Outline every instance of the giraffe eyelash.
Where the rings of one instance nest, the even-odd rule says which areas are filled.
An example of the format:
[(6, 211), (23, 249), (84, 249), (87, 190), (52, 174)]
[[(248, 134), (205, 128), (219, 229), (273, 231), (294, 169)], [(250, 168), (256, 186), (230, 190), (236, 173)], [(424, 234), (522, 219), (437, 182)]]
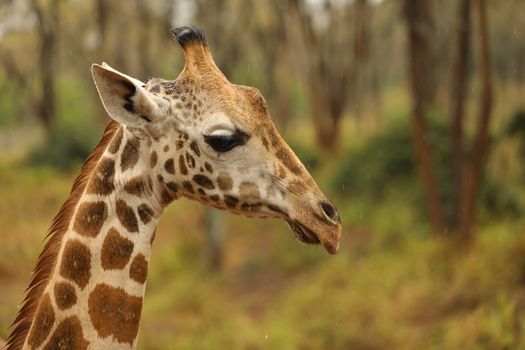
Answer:
[(248, 133), (237, 128), (233, 134), (204, 135), (204, 139), (207, 144), (220, 154), (221, 153), (227, 152), (238, 146), (243, 145), (246, 143), (250, 136)]

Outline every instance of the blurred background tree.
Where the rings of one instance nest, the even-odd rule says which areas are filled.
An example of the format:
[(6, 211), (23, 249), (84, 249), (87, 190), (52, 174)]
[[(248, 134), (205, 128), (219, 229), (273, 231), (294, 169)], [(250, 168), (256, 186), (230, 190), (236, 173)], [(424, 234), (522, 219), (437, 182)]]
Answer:
[[(0, 221), (2, 244), (0, 251), (0, 289), (6, 298), (0, 306), (0, 336), (4, 336), (26, 281), (17, 271), (29, 271), (40, 248), (37, 244), (68, 189), (71, 178), (99, 137), (108, 119), (93, 86), (89, 68), (93, 62), (105, 62), (144, 81), (152, 76), (175, 79), (183, 67), (182, 53), (171, 37), (170, 28), (193, 22), (204, 30), (218, 66), (232, 82), (258, 87), (266, 98), (275, 124), (324, 189), (336, 199), (345, 229), (341, 255), (328, 259), (314, 248), (296, 247), (283, 225), (273, 222), (254, 222), (200, 207), (188, 201), (176, 201), (161, 224), (151, 267), (151, 304), (146, 303), (142, 344), (146, 348), (240, 348), (329, 349), (438, 348), (519, 348), (524, 346), (525, 219), (525, 40), (525, 3), (521, 0), (268, 0), (254, 1), (232, 0), (5, 0), (0, 2)], [(464, 245), (469, 251), (449, 249)], [(268, 328), (269, 339), (259, 331)]]

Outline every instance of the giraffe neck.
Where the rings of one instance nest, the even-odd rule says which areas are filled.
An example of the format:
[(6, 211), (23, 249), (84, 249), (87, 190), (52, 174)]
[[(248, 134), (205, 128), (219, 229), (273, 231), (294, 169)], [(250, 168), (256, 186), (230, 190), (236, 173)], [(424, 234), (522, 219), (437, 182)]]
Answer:
[(157, 162), (155, 152), (151, 153), (151, 141), (146, 138), (141, 140), (121, 126), (98, 161), (76, 206), (63, 238), (54, 269), (40, 299), (24, 348), (35, 349), (57, 349), (59, 344), (68, 344), (68, 348), (135, 348), (145, 288), (145, 284), (152, 243), (158, 219), (163, 209), (173, 198), (168, 189), (157, 179), (153, 179), (152, 165)]

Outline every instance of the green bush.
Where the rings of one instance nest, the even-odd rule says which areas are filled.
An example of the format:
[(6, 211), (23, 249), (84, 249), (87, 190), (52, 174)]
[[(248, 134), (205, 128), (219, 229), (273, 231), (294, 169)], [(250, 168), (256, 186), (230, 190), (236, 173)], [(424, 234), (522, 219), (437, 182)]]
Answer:
[[(425, 217), (426, 209), (425, 194), (418, 172), (408, 118), (403, 118), (392, 123), (379, 134), (373, 137), (359, 147), (348, 150), (338, 164), (331, 182), (334, 193), (340, 193), (343, 197), (349, 196), (371, 206), (395, 193), (395, 197), (409, 202), (412, 207), (417, 208), (421, 217)], [(445, 118), (431, 118), (428, 122), (428, 135), (441, 198), (446, 216), (450, 218), (453, 214), (455, 194), (452, 182), (451, 155), (449, 125)], [(515, 193), (504, 188), (487, 174), (482, 180), (482, 185), (480, 191), (480, 198), (483, 209), (495, 216), (514, 216), (519, 215), (521, 211)], [(466, 136), (469, 145), (472, 141)]]
[(397, 185), (408, 185), (416, 175), (415, 162), (413, 158), (411, 141), (408, 126), (404, 123), (394, 123), (385, 129), (383, 133), (371, 139), (359, 148), (347, 151), (339, 163), (334, 175), (332, 183), (335, 190), (343, 188), (354, 195), (371, 197), (375, 199), (382, 197), (390, 186)]
[(23, 116), (25, 111), (24, 107), (26, 103), (27, 95), (21, 88), (6, 77), (4, 72), (0, 70), (0, 91), (3, 91), (0, 95), (0, 127), (10, 125), (20, 121)]
[(45, 165), (64, 170), (68, 170), (82, 163), (93, 148), (101, 135), (101, 131), (96, 122), (96, 117), (92, 104), (93, 98), (86, 92), (86, 88), (82, 84), (72, 81), (64, 80), (59, 82), (58, 87), (60, 90), (57, 96), (60, 96), (57, 107), (57, 115), (49, 129), (45, 139), (42, 144), (38, 145), (28, 156), (28, 162), (32, 165)]
[(29, 156), (29, 163), (33, 165), (45, 165), (64, 170), (71, 169), (84, 161), (92, 148), (94, 147), (96, 140), (93, 136), (95, 134), (89, 126), (80, 124), (65, 120), (66, 121), (55, 122), (51, 127), (45, 139), (44, 143), (33, 150)]

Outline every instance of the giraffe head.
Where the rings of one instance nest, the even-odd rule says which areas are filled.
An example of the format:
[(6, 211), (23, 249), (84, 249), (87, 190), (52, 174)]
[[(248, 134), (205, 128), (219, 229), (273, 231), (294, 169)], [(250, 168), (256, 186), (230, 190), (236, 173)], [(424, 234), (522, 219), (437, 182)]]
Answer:
[(278, 133), (270, 118), (264, 98), (257, 89), (230, 83), (215, 64), (202, 33), (194, 27), (181, 27), (172, 32), (184, 51), (186, 65), (176, 81), (153, 78), (145, 83), (119, 72), (105, 64), (92, 66), (92, 72), (101, 99), (107, 111), (113, 119), (124, 125), (139, 139), (147, 139), (147, 150), (153, 178), (160, 194), (160, 200), (166, 206), (174, 197), (185, 196), (211, 206), (252, 217), (271, 217), (284, 219), (294, 232), (298, 240), (305, 243), (321, 243), (329, 253), (337, 253), (342, 228), (337, 211), (322, 192), (298, 158)]

